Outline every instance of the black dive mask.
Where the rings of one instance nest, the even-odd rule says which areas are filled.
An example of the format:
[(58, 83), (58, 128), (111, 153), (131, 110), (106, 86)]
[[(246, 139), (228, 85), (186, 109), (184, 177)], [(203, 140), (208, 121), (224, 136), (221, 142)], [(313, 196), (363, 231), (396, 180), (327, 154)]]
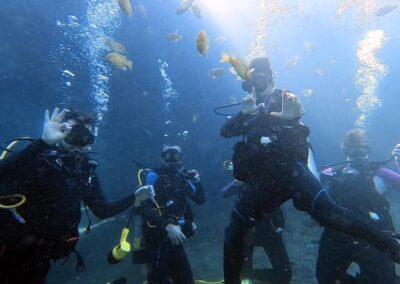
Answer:
[(164, 161), (165, 162), (169, 164), (172, 163), (176, 164), (181, 162), (182, 160), (182, 153), (175, 149), (169, 149), (162, 153), (162, 158)]
[(361, 146), (357, 147), (354, 147), (345, 149), (345, 154), (348, 156), (349, 160), (355, 164), (362, 164), (367, 161), (368, 157), (368, 155), (370, 152), (370, 148), (367, 146)]
[(65, 139), (65, 142), (71, 145), (84, 147), (93, 143), (95, 138), (94, 134), (91, 131), (91, 130), (86, 127), (82, 124), (73, 125), (70, 133)]
[(267, 88), (269, 84), (268, 83), (270, 79), (264, 74), (260, 73), (253, 73), (251, 76), (251, 80), (247, 80), (242, 83), (242, 89), (247, 92), (250, 93), (252, 92), (252, 89), (254, 86), (256, 93), (260, 93), (264, 92)]

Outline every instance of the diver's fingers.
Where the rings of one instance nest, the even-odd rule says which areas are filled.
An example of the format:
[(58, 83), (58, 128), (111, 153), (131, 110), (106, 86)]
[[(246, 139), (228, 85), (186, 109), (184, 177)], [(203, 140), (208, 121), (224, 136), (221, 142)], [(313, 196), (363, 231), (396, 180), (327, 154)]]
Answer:
[(253, 85), (251, 93), (252, 97), (252, 98), (256, 99), (256, 91), (254, 86)]
[(55, 108), (51, 116), (51, 121), (55, 120), (58, 115), (59, 111), (59, 108)]
[(60, 130), (61, 130), (60, 133), (60, 139), (63, 139), (67, 137), (67, 136), (71, 133), (72, 127), (68, 125), (70, 124), (64, 123), (68, 126), (63, 126), (64, 124), (61, 125)]
[(47, 108), (45, 111), (45, 117), (44, 115), (45, 123), (48, 123), (50, 119), (49, 116), (49, 111)]
[(61, 122), (64, 118), (66, 114), (67, 111), (68, 110), (64, 109), (58, 114), (57, 118), (58, 122)]
[(256, 106), (256, 111), (258, 111), (264, 108), (265, 106), (265, 104), (263, 103), (261, 103)]

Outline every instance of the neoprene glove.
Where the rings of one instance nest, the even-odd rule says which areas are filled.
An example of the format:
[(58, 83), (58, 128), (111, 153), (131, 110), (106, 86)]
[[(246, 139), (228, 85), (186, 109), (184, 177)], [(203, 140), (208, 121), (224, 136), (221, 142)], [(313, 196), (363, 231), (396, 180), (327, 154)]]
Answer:
[(178, 245), (186, 241), (186, 237), (181, 231), (181, 230), (180, 226), (169, 223), (165, 228), (166, 232), (167, 230), (168, 237), (172, 243), (174, 245)]
[(143, 201), (148, 200), (153, 200), (155, 195), (153, 186), (151, 185), (146, 185), (139, 188), (135, 191), (135, 201), (134, 205), (135, 207), (139, 207)]
[(262, 103), (258, 105), (256, 103), (256, 94), (254, 86), (252, 89), (252, 93), (244, 97), (242, 103), (241, 112), (245, 114), (250, 114), (258, 112), (260, 109), (264, 107), (264, 104)]
[(304, 113), (305, 112), (301, 104), (296, 95), (290, 93), (285, 90), (283, 90), (282, 95), (282, 110), (280, 113), (274, 112), (269, 113), (273, 116), (277, 117), (284, 120), (290, 120), (298, 118), (300, 118)]
[(49, 145), (54, 145), (63, 139), (67, 137), (71, 130), (71, 126), (67, 123), (61, 123), (65, 115), (67, 110), (63, 110), (59, 113), (59, 108), (55, 108), (50, 119), (49, 114), (49, 110), (46, 110), (45, 113), (44, 125), (42, 135), (42, 140)]

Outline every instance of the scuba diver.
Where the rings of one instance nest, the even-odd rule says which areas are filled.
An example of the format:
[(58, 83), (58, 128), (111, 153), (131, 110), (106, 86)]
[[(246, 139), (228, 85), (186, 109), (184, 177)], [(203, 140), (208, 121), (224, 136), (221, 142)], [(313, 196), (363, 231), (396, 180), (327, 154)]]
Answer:
[[(138, 207), (142, 201), (151, 197), (151, 187), (143, 187), (131, 193), (125, 198), (111, 202), (106, 201), (99, 184), (98, 178), (95, 172), (97, 162), (91, 159), (87, 150), (87, 146), (93, 143), (95, 137), (93, 133), (94, 120), (89, 116), (74, 110), (69, 111), (56, 108), (50, 117), (46, 109), (42, 138), (35, 140), (22, 151), (13, 153), (0, 162), (0, 283), (30, 283), (37, 284), (44, 283), (50, 267), (50, 261), (65, 258), (72, 252), (76, 253), (78, 260), (77, 270), (82, 271), (84, 267), (83, 261), (74, 248), (79, 240), (78, 226), (81, 218), (81, 203), (90, 208), (96, 217), (107, 218), (117, 214), (134, 205)], [(87, 232), (90, 228), (90, 220)]]
[(188, 238), (192, 236), (196, 230), (196, 226), (188, 199), (199, 205), (205, 204), (205, 198), (203, 188), (200, 182), (199, 173), (195, 170), (185, 170), (183, 163), (183, 156), (180, 146), (164, 146), (161, 155), (163, 164), (161, 168), (157, 169), (150, 169), (142, 170), (139, 176), (141, 184), (152, 185), (154, 189), (155, 196), (153, 200), (144, 201), (139, 209), (143, 220), (143, 227), (144, 249), (140, 254), (135, 256), (134, 251), (134, 263), (143, 263), (149, 266), (148, 281), (149, 284), (164, 284), (172, 282), (176, 284), (187, 284), (194, 283), (192, 271), (182, 244)]
[[(393, 260), (400, 263), (400, 244), (394, 233), (380, 231), (372, 221), (334, 202), (327, 191), (323, 189), (318, 179), (313, 174), (307, 165), (310, 151), (308, 141), (309, 129), (299, 121), (305, 112), (296, 96), (285, 90), (275, 90), (268, 94), (273, 88), (273, 81), (256, 68), (251, 62), (249, 67), (255, 69), (250, 80), (243, 82), (242, 86), (244, 90), (250, 93), (243, 100), (240, 112), (227, 121), (222, 127), (220, 133), (222, 137), (227, 138), (242, 136), (243, 140), (236, 143), (234, 147), (233, 162), (233, 173), (235, 178), (251, 185), (252, 191), (245, 191), (237, 202), (231, 214), (231, 218), (225, 232), (224, 249), (224, 275), (226, 284), (240, 284), (240, 275), (245, 256), (243, 252), (245, 236), (251, 227), (264, 216), (270, 214), (291, 198), (296, 209), (307, 212), (323, 226), (365, 239), (378, 248), (389, 253)], [(256, 104), (257, 93), (265, 93), (265, 104)], [(265, 59), (256, 58), (257, 66), (260, 62), (269, 63)]]
[[(376, 227), (383, 231), (394, 231), (392, 219), (389, 212), (390, 204), (383, 195), (387, 186), (400, 191), (400, 174), (383, 167), (384, 162), (375, 162), (368, 159), (370, 149), (364, 131), (357, 129), (348, 132), (341, 145), (343, 151), (348, 162), (338, 167), (329, 167), (321, 172), (321, 181), (328, 189), (329, 193), (334, 200), (349, 209), (373, 221)], [(316, 274), (319, 284), (339, 283), (363, 283), (367, 284), (380, 283), (400, 283), (400, 279), (395, 273), (395, 264), (386, 253), (379, 250), (360, 238), (356, 238), (331, 229), (325, 228), (321, 237), (319, 248)], [(356, 277), (346, 273), (352, 262), (358, 263), (361, 272)], [(393, 154), (397, 153), (395, 148)]]
[[(249, 279), (261, 281), (264, 283), (277, 283), (281, 284), (290, 283), (292, 275), (291, 270), (291, 266), (286, 248), (281, 234), (285, 225), (285, 216), (282, 207), (278, 207), (268, 216), (267, 216), (262, 220), (255, 223), (254, 227), (250, 229), (246, 237), (246, 257), (243, 264), (242, 277), (244, 279)], [(239, 200), (243, 192), (252, 190), (250, 185), (237, 180), (234, 180), (220, 191), (223, 198), (228, 198), (235, 195), (239, 195)], [(256, 247), (261, 245), (269, 259), (273, 269), (253, 269), (253, 255), (254, 247)]]

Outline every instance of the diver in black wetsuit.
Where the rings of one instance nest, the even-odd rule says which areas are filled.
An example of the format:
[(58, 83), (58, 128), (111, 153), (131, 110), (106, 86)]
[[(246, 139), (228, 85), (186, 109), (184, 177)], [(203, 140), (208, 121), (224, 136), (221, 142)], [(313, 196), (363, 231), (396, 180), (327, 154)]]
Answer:
[(275, 90), (271, 95), (266, 96), (265, 105), (256, 105), (256, 97), (257, 89), (266, 89), (269, 82), (263, 82), (263, 76), (253, 76), (251, 81), (244, 82), (243, 87), (246, 91), (253, 93), (244, 98), (241, 112), (225, 123), (221, 130), (221, 136), (228, 138), (236, 136), (243, 136), (244, 140), (235, 144), (233, 158), (235, 178), (239, 180), (250, 184), (255, 190), (244, 194), (236, 204), (231, 215), (231, 220), (225, 232), (224, 251), (224, 275), (226, 284), (235, 284), (240, 283), (240, 275), (245, 255), (243, 253), (245, 235), (252, 226), (266, 214), (270, 214), (287, 200), (292, 199), (295, 207), (299, 210), (307, 212), (323, 226), (349, 234), (366, 240), (380, 249), (388, 252), (395, 261), (400, 261), (400, 244), (393, 234), (379, 231), (371, 221), (358, 214), (338, 205), (322, 187), (318, 180), (311, 172), (307, 165), (309, 146), (307, 139), (309, 135), (309, 129), (299, 121), (304, 111), (296, 96), (285, 91)]
[[(261, 221), (256, 222), (254, 226), (246, 236), (246, 256), (243, 267), (242, 278), (261, 281), (264, 283), (277, 283), (281, 284), (290, 283), (292, 275), (291, 269), (291, 265), (287, 251), (281, 234), (285, 225), (285, 218), (283, 208), (279, 207)], [(237, 194), (239, 199), (244, 191), (251, 191), (251, 185), (235, 180), (221, 190), (222, 197), (227, 198)], [(262, 269), (253, 269), (253, 256), (254, 248), (259, 246), (263, 248), (270, 261), (272, 268)]]
[[(400, 190), (400, 175), (388, 169), (382, 167), (382, 163), (374, 162), (368, 160), (370, 149), (363, 131), (359, 130), (349, 131), (342, 143), (342, 148), (349, 162), (345, 166), (326, 168), (321, 174), (321, 182), (327, 185), (330, 194), (335, 201), (367, 218), (371, 219), (380, 230), (394, 231), (394, 226), (389, 212), (390, 204), (383, 195), (383, 188), (375, 185), (379, 180), (388, 184), (395, 190)], [(395, 273), (395, 264), (386, 253), (379, 250), (363, 240), (326, 228), (321, 237), (319, 248), (316, 274), (319, 284), (334, 284), (339, 282), (343, 284), (358, 283), (368, 284), (383, 283), (389, 283), (393, 284), (400, 283), (399, 278)], [(352, 262), (358, 263), (361, 273), (355, 277), (346, 272)]]
[[(141, 201), (147, 198), (151, 198), (151, 188), (141, 188), (125, 198), (112, 202), (107, 202), (101, 190), (98, 178), (95, 173), (96, 161), (91, 160), (84, 147), (94, 142), (93, 128), (94, 120), (78, 111), (60, 111), (56, 108), (50, 118), (47, 110), (42, 138), (34, 141), (22, 151), (17, 153), (12, 153), (0, 163), (0, 268), (0, 283), (5, 284), (17, 283), (38, 284), (44, 283), (50, 267), (50, 261), (64, 258), (72, 252), (76, 252), (75, 247), (79, 239), (78, 227), (81, 217), (81, 203), (90, 208), (95, 215), (100, 218), (107, 218), (119, 213), (130, 207), (134, 204), (138, 207)], [(5, 209), (7, 205), (19, 202), (12, 199), (15, 194), (26, 196), (26, 202), (13, 209)]]
[(134, 257), (134, 262), (139, 263), (144, 263), (150, 265), (149, 269), (148, 280), (148, 284), (164, 284), (171, 283), (171, 279), (175, 284), (189, 284), (194, 283), (192, 271), (182, 244), (185, 240), (193, 235), (196, 229), (190, 205), (188, 199), (199, 205), (204, 204), (205, 198), (199, 175), (196, 170), (186, 170), (183, 165), (182, 160), (182, 152), (179, 146), (164, 146), (162, 153), (163, 166), (159, 169), (146, 170), (139, 179), (142, 179), (142, 184), (153, 185), (155, 196), (153, 201), (145, 201), (139, 209), (143, 219), (143, 232), (145, 243), (144, 253), (140, 259)]

